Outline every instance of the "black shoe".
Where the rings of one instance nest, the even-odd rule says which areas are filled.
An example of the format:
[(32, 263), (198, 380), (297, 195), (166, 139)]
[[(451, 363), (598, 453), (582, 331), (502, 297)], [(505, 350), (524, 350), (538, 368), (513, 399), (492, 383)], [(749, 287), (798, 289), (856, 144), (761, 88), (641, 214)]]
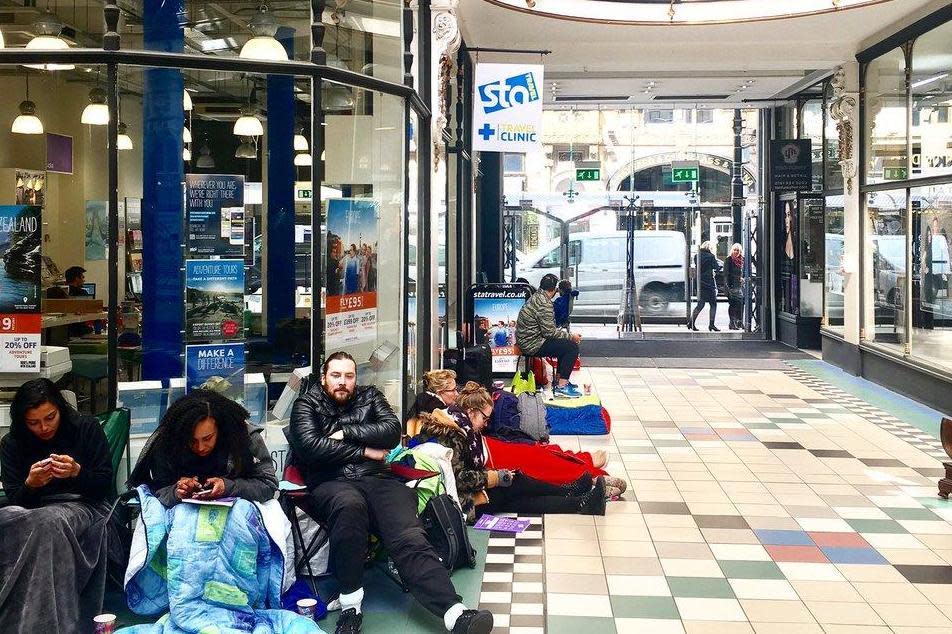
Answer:
[(696, 331), (698, 331), (699, 330), (694, 323), (692, 323), (688, 325), (689, 330)]
[(605, 515), (606, 507), (606, 500), (605, 496), (606, 488), (605, 477), (598, 477), (593, 487), (590, 492), (582, 496), (579, 508), (579, 513), (589, 515), (597, 515), (601, 516)]
[(710, 325), (709, 327), (709, 331), (716, 332), (720, 332), (720, 330), (714, 325)]
[(564, 492), (565, 496), (580, 496), (589, 492), (593, 486), (593, 480), (592, 475), (586, 472), (581, 475), (577, 480), (571, 483), (561, 486)]
[(335, 634), (360, 634), (362, 622), (362, 614), (357, 612), (355, 608), (350, 608), (341, 612), (336, 625)]
[(479, 610), (469, 609), (463, 611), (456, 621), (452, 630), (452, 634), (488, 634), (493, 628), (494, 621), (492, 613), (487, 610)]

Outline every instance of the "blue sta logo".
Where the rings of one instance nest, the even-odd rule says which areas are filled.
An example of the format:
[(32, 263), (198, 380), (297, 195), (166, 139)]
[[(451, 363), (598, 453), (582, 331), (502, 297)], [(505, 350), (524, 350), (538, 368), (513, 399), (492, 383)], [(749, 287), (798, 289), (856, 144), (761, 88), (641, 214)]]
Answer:
[(507, 79), (478, 86), (480, 98), (485, 113), (491, 113), (536, 101), (540, 98), (532, 72), (511, 77)]

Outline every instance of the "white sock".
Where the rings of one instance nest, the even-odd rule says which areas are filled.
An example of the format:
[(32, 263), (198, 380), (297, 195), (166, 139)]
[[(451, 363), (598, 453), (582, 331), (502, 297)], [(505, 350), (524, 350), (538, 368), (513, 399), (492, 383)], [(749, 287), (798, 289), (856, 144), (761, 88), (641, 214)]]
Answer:
[(466, 609), (463, 603), (457, 603), (449, 608), (444, 615), (444, 624), (448, 632), (452, 630), (458, 619)]
[(349, 609), (355, 609), (359, 615), (361, 612), (361, 606), (364, 595), (364, 591), (362, 587), (347, 595), (343, 593), (339, 595), (339, 599), (342, 611)]

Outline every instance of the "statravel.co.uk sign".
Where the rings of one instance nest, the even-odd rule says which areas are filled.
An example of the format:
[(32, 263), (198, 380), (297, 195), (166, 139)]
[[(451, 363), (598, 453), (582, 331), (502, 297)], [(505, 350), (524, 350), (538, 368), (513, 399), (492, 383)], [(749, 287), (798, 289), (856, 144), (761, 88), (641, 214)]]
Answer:
[(542, 149), (543, 65), (481, 63), (476, 65), (474, 87), (473, 150), (522, 153)]

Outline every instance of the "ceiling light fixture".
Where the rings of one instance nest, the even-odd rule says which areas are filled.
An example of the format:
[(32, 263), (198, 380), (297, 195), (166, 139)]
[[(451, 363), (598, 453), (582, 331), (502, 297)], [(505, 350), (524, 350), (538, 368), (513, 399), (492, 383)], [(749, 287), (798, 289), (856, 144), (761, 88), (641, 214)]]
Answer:
[(312, 158), (310, 152), (303, 152), (295, 155), (294, 160), (294, 165), (298, 167), (308, 167), (312, 166)]
[(257, 159), (257, 148), (253, 141), (254, 137), (245, 137), (238, 146), (235, 153), (235, 158), (244, 159)]
[(263, 127), (261, 122), (257, 115), (256, 88), (253, 88), (250, 94), (248, 104), (241, 109), (241, 115), (236, 121), (233, 127), (233, 134), (237, 136), (246, 136), (257, 137), (263, 135)]
[(185, 112), (189, 112), (193, 110), (193, 103), (191, 98), (187, 90), (183, 90), (183, 109)]
[(110, 119), (109, 113), (109, 109), (106, 103), (107, 96), (105, 91), (100, 87), (97, 86), (89, 92), (89, 103), (85, 108), (81, 116), (81, 123), (89, 125), (95, 125), (100, 126), (107, 125)]
[(128, 135), (127, 127), (125, 123), (121, 122), (118, 125), (117, 148), (119, 150), (131, 150), (134, 148), (132, 140)]
[(200, 155), (196, 162), (196, 167), (203, 169), (210, 169), (215, 167), (215, 163), (211, 155), (210, 150), (206, 142), (200, 150)]
[[(26, 49), (31, 50), (60, 51), (69, 49), (69, 44), (60, 37), (64, 25), (48, 10), (33, 22), (32, 29), (35, 35), (26, 45)], [(27, 64), (26, 67), (42, 70), (54, 71), (59, 70), (71, 70), (76, 67), (72, 64)]]
[(303, 127), (294, 135), (293, 142), (293, 147), (294, 151), (299, 152), (307, 152), (309, 149), (309, 147), (307, 139), (304, 135), (304, 131)]
[(26, 99), (19, 104), (19, 110), (20, 114), (15, 118), (11, 127), (11, 132), (19, 134), (42, 134), (44, 131), (43, 124), (36, 114), (36, 106), (34, 102), (29, 99), (29, 76), (27, 73), (26, 78)]
[(191, 162), (192, 158), (191, 152), (189, 148), (185, 147), (184, 149), (183, 147), (183, 161), (187, 162)]
[(249, 29), (253, 35), (242, 47), (239, 54), (239, 58), (272, 61), (285, 61), (289, 60), (287, 52), (283, 45), (275, 39), (274, 35), (280, 26), (266, 4), (262, 4), (255, 15), (248, 24)]
[(189, 128), (183, 126), (183, 143), (188, 144), (192, 143), (192, 136)]

